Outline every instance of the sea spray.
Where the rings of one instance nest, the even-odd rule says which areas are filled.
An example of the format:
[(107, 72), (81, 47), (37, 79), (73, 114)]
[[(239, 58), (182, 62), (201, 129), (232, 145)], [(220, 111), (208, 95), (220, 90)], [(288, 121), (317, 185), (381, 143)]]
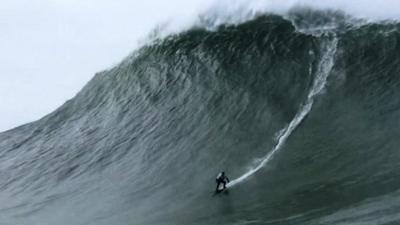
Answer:
[(268, 154), (263, 157), (261, 162), (256, 166), (252, 168), (248, 171), (239, 177), (231, 181), (226, 187), (231, 187), (237, 184), (242, 182), (249, 177), (265, 166), (273, 157), (283, 146), (286, 142), (288, 138), (291, 134), (300, 124), (306, 116), (310, 111), (314, 102), (316, 96), (321, 93), (325, 86), (327, 79), (332, 68), (334, 64), (334, 57), (336, 52), (338, 39), (335, 35), (331, 40), (326, 40), (322, 42), (321, 46), (321, 50), (323, 54), (318, 65), (314, 81), (306, 100), (304, 104), (300, 108), (298, 112), (288, 126), (278, 132), (277, 139), (277, 143), (272, 150)]

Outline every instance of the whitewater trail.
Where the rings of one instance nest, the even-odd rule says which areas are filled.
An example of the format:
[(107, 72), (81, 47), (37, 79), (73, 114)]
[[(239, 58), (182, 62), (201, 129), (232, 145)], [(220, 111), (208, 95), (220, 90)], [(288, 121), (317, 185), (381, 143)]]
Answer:
[[(231, 187), (237, 184), (242, 182), (249, 177), (265, 166), (272, 158), (283, 146), (288, 138), (291, 134), (299, 125), (310, 111), (313, 105), (315, 97), (321, 93), (324, 88), (331, 70), (334, 64), (334, 57), (336, 52), (338, 39), (334, 36), (332, 40), (327, 40), (321, 43), (321, 47), (323, 54), (318, 65), (316, 73), (315, 79), (305, 102), (301, 107), (293, 119), (288, 126), (278, 132), (277, 144), (274, 147), (268, 154), (263, 157), (261, 162), (256, 166), (252, 168), (248, 171), (239, 177), (231, 181), (226, 187)], [(309, 72), (312, 72), (311, 68)]]

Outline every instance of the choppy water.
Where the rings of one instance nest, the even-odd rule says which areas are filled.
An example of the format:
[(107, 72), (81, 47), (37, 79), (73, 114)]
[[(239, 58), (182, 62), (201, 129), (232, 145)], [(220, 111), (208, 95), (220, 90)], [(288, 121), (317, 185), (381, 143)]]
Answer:
[[(291, 12), (287, 16), (263, 15), (238, 25), (223, 25), (212, 31), (198, 27), (163, 39), (142, 48), (114, 68), (97, 74), (77, 96), (43, 119), (0, 134), (0, 221), (2, 225), (153, 224), (400, 224), (400, 153), (398, 149), (400, 130), (400, 28), (398, 23), (368, 23), (353, 19), (338, 12), (301, 10)], [(216, 174), (223, 169), (233, 181), (227, 194), (213, 195)]]

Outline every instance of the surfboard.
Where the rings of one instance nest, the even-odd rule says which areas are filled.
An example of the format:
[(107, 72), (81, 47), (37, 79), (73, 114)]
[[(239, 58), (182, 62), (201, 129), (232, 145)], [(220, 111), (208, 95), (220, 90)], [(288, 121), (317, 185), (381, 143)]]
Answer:
[(226, 191), (227, 191), (228, 188), (227, 187), (224, 189), (223, 190), (223, 185), (219, 185), (217, 190), (216, 193), (220, 193)]
[(229, 193), (227, 186), (224, 190), (223, 187), (223, 185), (220, 185), (216, 191), (215, 189), (212, 193), (213, 196), (215, 196), (228, 195)]

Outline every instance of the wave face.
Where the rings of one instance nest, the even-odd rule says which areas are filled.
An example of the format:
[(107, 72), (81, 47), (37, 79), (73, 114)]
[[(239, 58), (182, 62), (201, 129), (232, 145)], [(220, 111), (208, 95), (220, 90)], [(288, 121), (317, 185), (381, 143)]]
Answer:
[[(114, 68), (97, 74), (76, 97), (51, 114), (38, 121), (0, 134), (0, 220), (3, 225), (154, 224), (390, 224), (400, 223), (398, 211), (400, 204), (400, 154), (399, 150), (400, 122), (400, 31), (398, 23), (362, 23), (338, 12), (300, 10), (291, 12), (285, 17), (274, 15), (260, 15), (254, 19), (237, 25), (223, 25), (212, 31), (199, 27), (163, 39), (142, 48)], [(229, 193), (214, 196), (216, 174), (223, 169), (232, 180)]]

